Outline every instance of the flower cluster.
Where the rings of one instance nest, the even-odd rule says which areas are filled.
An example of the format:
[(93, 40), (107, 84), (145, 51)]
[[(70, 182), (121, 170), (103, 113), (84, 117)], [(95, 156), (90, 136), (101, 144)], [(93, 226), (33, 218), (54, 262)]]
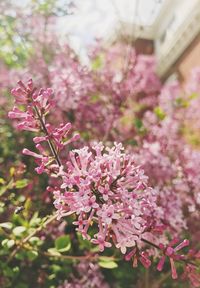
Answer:
[[(156, 190), (148, 186), (148, 178), (138, 163), (140, 159), (132, 152), (126, 153), (122, 144), (114, 142), (114, 147), (105, 147), (102, 142), (92, 144), (90, 149), (88, 146), (70, 151), (65, 159), (61, 159), (61, 152), (66, 145), (78, 139), (77, 133), (68, 140), (68, 135), (71, 128), (71, 123), (61, 124), (56, 128), (47, 122), (47, 115), (54, 104), (51, 89), (42, 89), (37, 92), (30, 79), (26, 87), (23, 82), (19, 81), (19, 87), (11, 91), (15, 97), (16, 107), (9, 113), (9, 117), (18, 120), (17, 126), (21, 129), (39, 132), (39, 136), (34, 137), (33, 140), (39, 152), (36, 153), (24, 148), (23, 153), (34, 157), (38, 166), (36, 170), (38, 174), (45, 172), (51, 176), (60, 179), (54, 187), (49, 187), (48, 191), (54, 191), (54, 204), (57, 211), (57, 217), (60, 218), (71, 215), (75, 217), (74, 225), (79, 233), (86, 239), (99, 246), (100, 253), (106, 248), (114, 246), (124, 254), (126, 260), (133, 259), (133, 267), (137, 266), (138, 260), (146, 268), (150, 268), (151, 262), (150, 256), (161, 256), (157, 269), (162, 270), (166, 257), (169, 257), (172, 273), (172, 278), (176, 279), (177, 275), (174, 260), (186, 265), (192, 265), (185, 268), (189, 278), (193, 278), (195, 263), (190, 261), (190, 255), (180, 255), (178, 251), (189, 245), (189, 241), (185, 240), (173, 248), (180, 241), (173, 237), (173, 229), (181, 219), (175, 221), (171, 220), (167, 222), (166, 212), (169, 206), (171, 215), (175, 215), (176, 208), (180, 206), (179, 199), (173, 199), (172, 209), (165, 200), (171, 198), (170, 193), (163, 184), (169, 181), (176, 170), (176, 165), (169, 174), (165, 175), (170, 166), (170, 158), (162, 157), (162, 163), (156, 162), (162, 171), (163, 176), (157, 184)], [(153, 126), (152, 134), (143, 145), (144, 151), (148, 157), (157, 157), (164, 148), (169, 153), (175, 142), (167, 142), (164, 131), (172, 124), (168, 121), (162, 123), (167, 126), (162, 131), (158, 125)], [(166, 232), (170, 233), (173, 239), (169, 244)], [(152, 177), (158, 177), (158, 172), (153, 170)], [(142, 166), (152, 170), (145, 163), (141, 161)], [(176, 126), (173, 132), (176, 136)], [(153, 142), (155, 137), (159, 142)], [(161, 188), (166, 188), (162, 194)], [(147, 249), (150, 245), (152, 250)]]
[(67, 162), (67, 168), (66, 172), (60, 171), (59, 175), (62, 176), (63, 182), (61, 186), (63, 193), (59, 190), (54, 193), (56, 199), (54, 203), (59, 212), (59, 218), (70, 212), (77, 214), (78, 220), (73, 223), (77, 226), (77, 230), (87, 239), (91, 238), (88, 231), (93, 222), (98, 224), (98, 231), (91, 240), (93, 244), (98, 244), (101, 252), (106, 247), (111, 247), (112, 243), (125, 254), (128, 248), (136, 246), (136, 242), (140, 242), (143, 234), (148, 231), (150, 233), (160, 224), (158, 220), (161, 212), (156, 205), (156, 192), (147, 185), (147, 178), (139, 167), (135, 165), (134, 156), (126, 154), (122, 145), (117, 143), (111, 148), (105, 148), (102, 143), (94, 144), (91, 152), (87, 147), (77, 150), (70, 151), (70, 161)]
[[(33, 156), (38, 166), (35, 171), (39, 174), (43, 173), (44, 171), (48, 173), (55, 173), (59, 166), (61, 166), (61, 161), (58, 154), (65, 146), (79, 138), (78, 134), (73, 135), (69, 140), (68, 135), (71, 128), (71, 124), (69, 123), (65, 124), (61, 123), (58, 127), (53, 127), (46, 119), (49, 112), (52, 107), (54, 107), (54, 101), (52, 96), (53, 92), (52, 89), (40, 89), (39, 91), (34, 87), (31, 79), (27, 82), (27, 86), (21, 81), (18, 82), (19, 87), (11, 91), (11, 92), (15, 98), (15, 102), (16, 106), (14, 106), (13, 110), (8, 113), (9, 118), (17, 120), (17, 128), (28, 131), (37, 132), (42, 134), (33, 138), (33, 140), (36, 145), (37, 153), (25, 148), (23, 151), (23, 154)], [(46, 142), (50, 148), (50, 152), (45, 146), (40, 143)]]

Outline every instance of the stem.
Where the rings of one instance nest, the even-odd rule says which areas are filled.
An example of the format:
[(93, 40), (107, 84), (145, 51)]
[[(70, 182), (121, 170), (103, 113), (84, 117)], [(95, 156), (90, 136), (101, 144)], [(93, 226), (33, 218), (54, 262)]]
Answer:
[(95, 255), (83, 255), (79, 256), (73, 255), (52, 255), (51, 253), (45, 252), (40, 253), (45, 256), (58, 258), (63, 259), (67, 259), (78, 260), (82, 261), (80, 260), (96, 259), (98, 257)]
[(43, 223), (42, 224), (42, 225), (37, 228), (31, 233), (21, 241), (20, 245), (16, 247), (10, 255), (7, 262), (8, 263), (12, 260), (18, 251), (20, 250), (21, 246), (24, 246), (30, 239), (31, 238), (38, 233), (44, 228), (42, 227), (45, 227), (56, 219), (58, 215), (56, 214), (58, 213), (51, 215), (51, 217), (50, 217)]
[[(57, 255), (55, 253), (55, 255), (48, 252), (36, 250), (35, 248), (35, 250), (31, 247), (25, 244), (19, 243), (20, 247), (25, 249), (28, 250), (34, 251), (38, 253), (43, 256), (52, 257), (61, 259), (65, 260), (65, 259), (69, 260), (68, 259), (74, 260), (78, 260), (82, 261), (80, 260), (94, 259), (98, 258), (98, 255), (91, 254), (85, 255), (61, 255), (63, 254)], [(113, 257), (109, 257), (112, 259), (113, 259)]]
[(161, 250), (159, 246), (143, 238), (141, 238), (142, 241), (151, 246), (152, 246), (157, 249)]
[(116, 261), (120, 261), (122, 259), (118, 259), (112, 256), (100, 256), (96, 254), (84, 255), (76, 256), (78, 255), (52, 255), (51, 253), (45, 252), (40, 252), (41, 254), (45, 256), (58, 258), (63, 259), (68, 259), (81, 260), (79, 261), (83, 260), (94, 259), (94, 260), (103, 257), (104, 259)]
[[(24, 248), (24, 249), (33, 251), (37, 252), (41, 255), (49, 257), (52, 257), (65, 260), (71, 259), (72, 260), (80, 260), (78, 261), (91, 259), (95, 260), (99, 258), (101, 258), (102, 257), (96, 254), (80, 255), (65, 255), (59, 254), (61, 255), (55, 255), (48, 252), (45, 252), (34, 249), (25, 243), (20, 242), (19, 244), (18, 244), (20, 248)], [(116, 261), (120, 261), (122, 259), (118, 259), (113, 256), (103, 256), (104, 259), (112, 260)]]
[[(157, 245), (143, 238), (141, 238), (142, 241), (147, 244), (154, 247), (154, 248), (158, 249), (162, 251), (162, 249)], [(197, 267), (196, 263), (193, 262), (186, 259), (178, 259), (175, 261), (182, 262), (183, 261), (184, 262), (195, 266), (196, 267)]]
[(145, 272), (145, 280), (144, 278), (145, 284), (145, 288), (149, 288), (149, 269), (146, 269)]
[(46, 135), (47, 137), (48, 135), (48, 140), (47, 140), (50, 147), (52, 153), (55, 158), (58, 165), (60, 166), (62, 165), (58, 155), (53, 144), (50, 139), (50, 136), (47, 129), (46, 128), (45, 124), (39, 112), (37, 107), (35, 105), (34, 108), (35, 110), (41, 125), (43, 131)]

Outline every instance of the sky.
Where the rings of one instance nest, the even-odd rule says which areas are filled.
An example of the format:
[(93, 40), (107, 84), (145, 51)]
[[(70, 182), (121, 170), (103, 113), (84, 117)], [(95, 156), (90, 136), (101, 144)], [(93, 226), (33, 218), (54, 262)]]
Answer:
[[(116, 30), (119, 29), (122, 22), (126, 22), (132, 25), (135, 24), (143, 26), (148, 26), (152, 25), (158, 14), (162, 5), (166, 0), (74, 0), (76, 6), (73, 13), (67, 16), (59, 17), (58, 26), (57, 28), (62, 37), (66, 38), (66, 34), (70, 43), (70, 44), (79, 56), (84, 58), (88, 46), (94, 42), (96, 38), (108, 39), (113, 36)], [(30, 0), (10, 0), (12, 1), (23, 9), (32, 1)], [(73, 0), (56, 0), (60, 7), (65, 7), (66, 3), (73, 2)], [(38, 0), (41, 4), (44, 0)]]
[(161, 5), (165, 0), (76, 0), (76, 7), (75, 12), (73, 15), (61, 18), (59, 22), (59, 30), (63, 32), (63, 34), (68, 34), (70, 42), (74, 49), (80, 54), (82, 50), (83, 50), (94, 41), (96, 37), (106, 39), (110, 37), (114, 32), (117, 27), (120, 27), (120, 22), (127, 22), (131, 24), (135, 23), (144, 26), (152, 25), (154, 21), (159, 12)]

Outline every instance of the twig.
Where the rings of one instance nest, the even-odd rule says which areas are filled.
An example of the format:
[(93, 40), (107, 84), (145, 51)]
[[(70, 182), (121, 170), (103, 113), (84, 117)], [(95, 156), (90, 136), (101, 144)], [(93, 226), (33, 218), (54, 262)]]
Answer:
[(159, 246), (143, 238), (141, 238), (142, 241), (147, 244), (154, 247), (155, 248), (161, 250)]
[(20, 245), (16, 247), (10, 255), (7, 261), (8, 264), (14, 257), (19, 250), (20, 250), (21, 246), (24, 246), (30, 239), (31, 238), (38, 233), (44, 228), (42, 227), (45, 227), (56, 219), (58, 215), (56, 214), (58, 213), (54, 214), (49, 218), (40, 226), (37, 228), (31, 233), (21, 241)]
[[(162, 251), (162, 249), (157, 245), (143, 238), (141, 238), (142, 241), (147, 244), (154, 247), (155, 248)], [(193, 262), (189, 260), (185, 259), (176, 259), (176, 261), (180, 262), (184, 262), (195, 266), (196, 267), (197, 267), (196, 263)]]
[(58, 155), (53, 144), (50, 139), (50, 136), (47, 129), (46, 128), (46, 127), (41, 115), (40, 114), (36, 106), (34, 106), (34, 108), (35, 110), (41, 125), (43, 131), (46, 135), (48, 138), (47, 140), (52, 153), (55, 158), (56, 161), (59, 166), (61, 166), (61, 160), (60, 160)]

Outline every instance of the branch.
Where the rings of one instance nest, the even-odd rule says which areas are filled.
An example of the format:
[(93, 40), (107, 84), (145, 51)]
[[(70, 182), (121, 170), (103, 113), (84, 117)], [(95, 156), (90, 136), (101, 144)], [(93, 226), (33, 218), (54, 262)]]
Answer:
[(41, 230), (56, 219), (58, 215), (57, 213), (56, 213), (52, 215), (43, 223), (42, 224), (42, 225), (38, 227), (31, 233), (21, 241), (20, 245), (16, 247), (10, 255), (7, 261), (8, 264), (14, 257), (19, 250), (20, 250), (21, 246), (24, 246), (30, 239), (31, 238), (41, 231)]

